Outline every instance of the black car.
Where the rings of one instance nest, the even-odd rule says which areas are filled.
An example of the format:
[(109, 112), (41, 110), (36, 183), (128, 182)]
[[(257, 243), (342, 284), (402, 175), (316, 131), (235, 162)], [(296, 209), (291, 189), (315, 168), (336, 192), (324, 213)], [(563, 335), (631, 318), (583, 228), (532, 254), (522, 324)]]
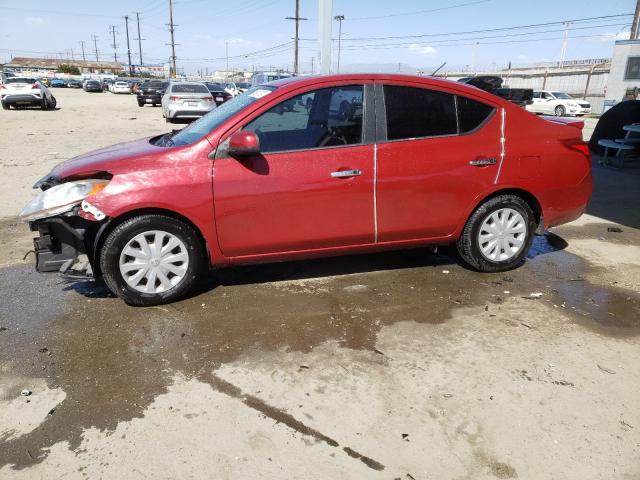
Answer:
[(89, 80), (84, 83), (84, 85), (83, 89), (87, 92), (103, 92), (102, 84), (98, 81), (94, 80)]
[(232, 95), (224, 90), (224, 87), (218, 84), (210, 82), (205, 82), (205, 84), (212, 95), (217, 106), (218, 106), (232, 98)]
[(146, 104), (150, 104), (154, 106), (161, 104), (161, 100), (169, 83), (164, 81), (159, 81), (151, 80), (141, 84), (138, 90), (137, 97), (138, 106), (142, 107)]

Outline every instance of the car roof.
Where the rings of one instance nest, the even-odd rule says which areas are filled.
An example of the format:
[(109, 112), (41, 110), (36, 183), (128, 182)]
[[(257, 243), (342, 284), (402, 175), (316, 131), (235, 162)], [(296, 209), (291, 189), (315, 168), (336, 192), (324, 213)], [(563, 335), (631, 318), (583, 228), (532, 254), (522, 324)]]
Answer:
[(280, 79), (264, 84), (274, 86), (284, 90), (290, 90), (305, 86), (320, 85), (324, 83), (351, 81), (357, 82), (372, 81), (382, 81), (403, 82), (417, 84), (421, 84), (427, 87), (432, 87), (441, 88), (452, 91), (457, 91), (463, 94), (465, 92), (473, 96), (480, 97), (502, 105), (508, 107), (515, 106), (510, 102), (490, 93), (468, 85), (454, 81), (435, 77), (400, 74), (368, 73), (360, 73), (356, 74), (342, 74), (298, 76)]

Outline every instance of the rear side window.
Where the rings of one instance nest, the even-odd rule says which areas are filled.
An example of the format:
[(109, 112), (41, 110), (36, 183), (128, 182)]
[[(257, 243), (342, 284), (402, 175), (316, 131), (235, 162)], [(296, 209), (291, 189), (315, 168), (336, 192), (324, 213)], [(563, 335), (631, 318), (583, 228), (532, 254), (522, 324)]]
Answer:
[(172, 87), (172, 92), (177, 93), (209, 93), (209, 91), (205, 85), (201, 84), (177, 84)]
[(428, 89), (390, 85), (385, 85), (384, 89), (387, 123), (387, 140), (392, 140), (449, 135), (454, 135), (458, 133), (456, 113), (455, 99), (453, 94)]
[(460, 134), (467, 133), (476, 129), (493, 113), (494, 107), (478, 101), (462, 96), (457, 96), (459, 131)]

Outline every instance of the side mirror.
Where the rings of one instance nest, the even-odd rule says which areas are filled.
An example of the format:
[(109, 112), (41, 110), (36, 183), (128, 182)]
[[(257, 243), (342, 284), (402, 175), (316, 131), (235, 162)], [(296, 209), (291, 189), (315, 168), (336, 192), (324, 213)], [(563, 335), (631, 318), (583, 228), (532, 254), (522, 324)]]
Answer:
[(253, 131), (237, 131), (230, 137), (228, 149), (228, 155), (232, 157), (244, 157), (256, 155), (260, 153), (260, 142), (258, 137)]

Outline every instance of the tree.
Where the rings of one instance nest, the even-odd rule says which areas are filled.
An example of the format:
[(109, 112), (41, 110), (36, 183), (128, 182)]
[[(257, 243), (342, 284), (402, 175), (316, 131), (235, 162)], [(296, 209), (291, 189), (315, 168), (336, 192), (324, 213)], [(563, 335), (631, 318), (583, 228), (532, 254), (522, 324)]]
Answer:
[(76, 66), (64, 64), (60, 64), (58, 67), (57, 72), (60, 73), (64, 73), (74, 75), (80, 75), (81, 73), (78, 67)]

